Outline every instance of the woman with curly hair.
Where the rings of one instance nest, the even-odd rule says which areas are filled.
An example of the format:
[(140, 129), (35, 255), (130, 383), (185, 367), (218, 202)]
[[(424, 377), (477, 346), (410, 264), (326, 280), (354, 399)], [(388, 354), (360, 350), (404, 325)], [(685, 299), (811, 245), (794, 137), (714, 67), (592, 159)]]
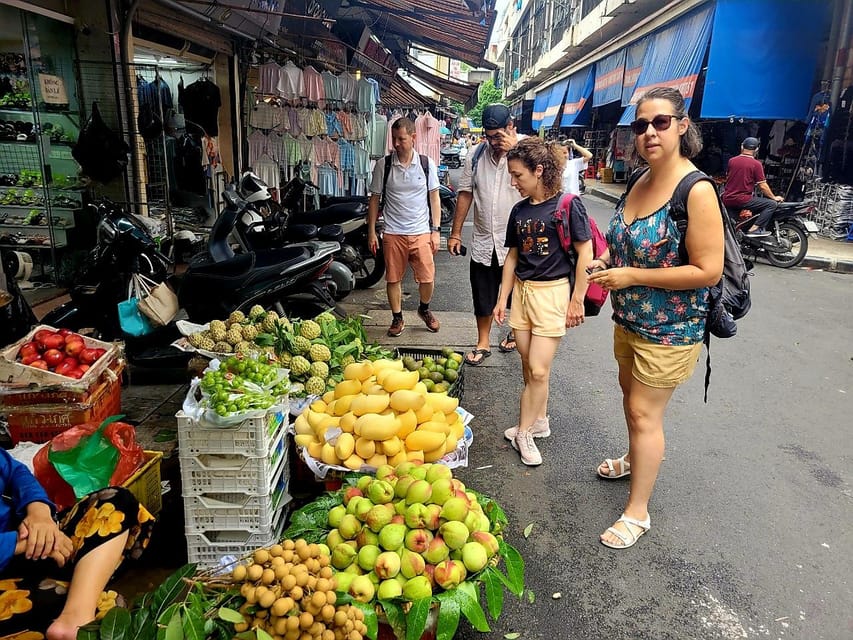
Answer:
[[(513, 207), (508, 223), (505, 246), (510, 249), (504, 264), (500, 295), (493, 314), (499, 325), (505, 321), (507, 302), (511, 292), (513, 303), (509, 320), (521, 358), (524, 387), (521, 395), (518, 425), (505, 430), (505, 436), (519, 452), (523, 463), (530, 466), (541, 465), (542, 458), (534, 439), (550, 436), (550, 428), (547, 410), (551, 365), (566, 328), (578, 327), (584, 320), (584, 298), (587, 287), (585, 268), (593, 258), (590, 224), (584, 207), (579, 197), (572, 200), (569, 222), (573, 248), (572, 257), (563, 250), (555, 221), (555, 214), (560, 201), (565, 154), (558, 143), (546, 143), (536, 138), (525, 138), (507, 152), (507, 162), (512, 184), (524, 198)], [(570, 278), (576, 285), (570, 288)]]
[(697, 127), (688, 118), (683, 97), (677, 89), (658, 87), (646, 92), (637, 103), (636, 118), (631, 125), (637, 150), (649, 167), (619, 205), (607, 231), (608, 250), (590, 265), (590, 280), (613, 292), (614, 348), (628, 432), (628, 453), (614, 459), (605, 459), (596, 471), (605, 480), (630, 476), (630, 487), (626, 506), (620, 518), (599, 537), (603, 545), (620, 550), (632, 546), (650, 527), (648, 506), (664, 452), (663, 417), (675, 388), (691, 377), (700, 353), (705, 332), (709, 288), (719, 282), (723, 268), (724, 248), (722, 215), (716, 191), (710, 182), (702, 179), (691, 188), (686, 204), (688, 222), (685, 233), (686, 261), (681, 256), (682, 233), (669, 212), (671, 198), (682, 179), (697, 170), (691, 160), (703, 147)]
[(26, 631), (46, 634), (48, 640), (74, 640), (79, 628), (105, 612), (104, 601), (109, 600), (115, 605), (115, 595), (105, 598), (102, 592), (108, 581), (125, 557), (137, 557), (148, 543), (154, 519), (126, 488), (109, 487), (88, 495), (66, 510), (58, 514), (43, 488), (25, 466), (0, 448), (0, 493), (10, 499), (0, 501), (0, 636), (4, 637)]

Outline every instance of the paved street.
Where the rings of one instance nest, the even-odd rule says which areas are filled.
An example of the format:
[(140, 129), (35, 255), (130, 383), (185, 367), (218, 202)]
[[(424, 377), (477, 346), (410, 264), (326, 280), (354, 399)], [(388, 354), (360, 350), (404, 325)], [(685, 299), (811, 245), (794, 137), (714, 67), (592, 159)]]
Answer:
[[(753, 310), (740, 324), (736, 339), (712, 341), (712, 374), (708, 405), (702, 403), (704, 355), (692, 380), (677, 392), (667, 414), (667, 454), (652, 504), (652, 531), (630, 550), (616, 551), (600, 546), (596, 537), (619, 516), (628, 483), (599, 480), (593, 471), (602, 458), (622, 455), (626, 437), (611, 345), (612, 324), (607, 316), (591, 319), (564, 339), (552, 377), (551, 438), (540, 442), (545, 462), (540, 468), (526, 469), (501, 433), (516, 417), (520, 378), (517, 355), (494, 352), (485, 367), (466, 369), (465, 407), (477, 415), (470, 466), (460, 474), (465, 482), (498, 498), (513, 521), (506, 538), (525, 555), (531, 598), (509, 599), (503, 616), (490, 634), (480, 635), (463, 624), (460, 638), (499, 638), (516, 631), (526, 638), (684, 639), (689, 638), (799, 638), (837, 640), (853, 637), (853, 586), (850, 579), (853, 545), (853, 490), (849, 468), (853, 457), (850, 418), (853, 413), (853, 365), (850, 275), (756, 266), (753, 284)], [(467, 260), (439, 254), (437, 293), (433, 306), (438, 312), (467, 311), (470, 303)], [(588, 210), (604, 225), (612, 206), (587, 196)], [(409, 340), (423, 328), (414, 325), (404, 336)], [(531, 522), (535, 524), (528, 540), (521, 533)]]

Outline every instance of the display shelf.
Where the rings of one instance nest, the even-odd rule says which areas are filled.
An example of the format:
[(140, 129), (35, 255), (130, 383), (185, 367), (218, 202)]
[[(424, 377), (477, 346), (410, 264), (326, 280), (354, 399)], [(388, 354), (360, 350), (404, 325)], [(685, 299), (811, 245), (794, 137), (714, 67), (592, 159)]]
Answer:
[(44, 250), (48, 250), (53, 248), (58, 249), (62, 249), (68, 246), (64, 243), (53, 245), (34, 244), (26, 243), (22, 244), (10, 243), (0, 243), (0, 248), (9, 248), (21, 250), (31, 250), (35, 249)]
[[(52, 225), (31, 225), (11, 223), (0, 222), (0, 228), (10, 228), (33, 229), (47, 229)], [(58, 225), (54, 224), (52, 227), (56, 230), (74, 229), (73, 223), (72, 225)]]
[[(40, 209), (45, 212), (47, 208), (44, 204), (24, 205), (9, 205), (0, 203), (0, 209), (18, 209), (25, 210)], [(80, 208), (58, 207), (50, 207), (51, 212), (71, 212), (78, 211)]]
[[(39, 108), (39, 114), (44, 115), (80, 116), (80, 113), (76, 111), (61, 109), (54, 110), (46, 108)], [(33, 106), (25, 107), (0, 106), (0, 113), (7, 112), (18, 114), (28, 114), (32, 115), (33, 111)]]
[[(27, 145), (31, 146), (40, 144), (38, 140), (30, 140), (22, 141), (14, 140), (8, 139), (10, 140), (0, 140), (0, 144), (5, 145), (18, 145), (22, 146)], [(72, 147), (77, 144), (76, 142), (51, 141), (49, 145), (54, 146)]]

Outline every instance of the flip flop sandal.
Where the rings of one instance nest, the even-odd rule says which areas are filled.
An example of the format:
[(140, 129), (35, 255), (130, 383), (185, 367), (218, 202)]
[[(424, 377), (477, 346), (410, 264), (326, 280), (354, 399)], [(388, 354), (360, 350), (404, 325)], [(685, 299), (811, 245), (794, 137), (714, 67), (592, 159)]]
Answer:
[(639, 532), (635, 534), (630, 528), (626, 526), (626, 532), (622, 532), (614, 527), (609, 527), (606, 531), (617, 537), (623, 544), (615, 544), (600, 539), (602, 544), (610, 548), (617, 549), (626, 549), (634, 545), (642, 535), (644, 535), (650, 528), (650, 516), (642, 521), (628, 517), (622, 514), (616, 523), (623, 522), (627, 525), (631, 525), (640, 528)]
[[(478, 366), (482, 365), (485, 359), (491, 355), (491, 351), (487, 349), (474, 349), (465, 356), (464, 360), (465, 364), (472, 366)], [(477, 360), (473, 359), (470, 357), (472, 354), (475, 358), (479, 355), (481, 357)]]
[[(499, 351), (503, 353), (510, 353), (516, 351), (517, 347), (515, 343), (515, 340), (513, 332), (509, 332), (502, 342), (498, 346)], [(514, 346), (507, 346), (510, 342)]]
[[(597, 473), (601, 478), (608, 479), (618, 479), (627, 476), (631, 474), (630, 463), (625, 460), (626, 454), (621, 457), (616, 459), (605, 459), (602, 464), (605, 464), (608, 468), (608, 473), (606, 474), (601, 473), (600, 468), (601, 465), (596, 469)], [(614, 463), (620, 463), (621, 473), (617, 473)]]

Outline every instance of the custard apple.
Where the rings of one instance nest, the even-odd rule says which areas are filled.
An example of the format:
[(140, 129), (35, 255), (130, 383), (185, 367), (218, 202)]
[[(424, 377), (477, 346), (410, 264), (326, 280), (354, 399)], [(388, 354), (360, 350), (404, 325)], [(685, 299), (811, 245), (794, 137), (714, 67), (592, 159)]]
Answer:
[(311, 345), (308, 339), (302, 336), (295, 336), (293, 340), (293, 347), (295, 351), (295, 354), (303, 354), (309, 351)]
[(199, 340), (204, 338), (202, 332), (196, 332), (188, 336), (188, 340), (189, 344), (195, 347), (199, 346), (198, 344)]
[(243, 335), (241, 330), (240, 325), (232, 325), (227, 332), (225, 340), (233, 345), (243, 341)]
[(320, 325), (312, 320), (306, 320), (301, 324), (300, 331), (301, 336), (309, 340), (313, 340), (317, 338), (321, 335), (321, 330)]
[(259, 333), (257, 331), (253, 325), (244, 325), (241, 329), (242, 336), (245, 341), (253, 342)]
[(217, 353), (232, 353), (233, 349), (231, 345), (227, 342), (221, 341), (217, 341), (210, 350)]
[(266, 312), (261, 305), (253, 305), (249, 311), (249, 319), (254, 323), (260, 319), (264, 316)]
[(236, 344), (234, 348), (235, 352), (239, 354), (247, 355), (253, 351), (253, 344), (247, 341), (241, 341)]
[(264, 331), (269, 332), (274, 331), (277, 323), (278, 318), (278, 314), (274, 311), (268, 311), (264, 317), (262, 323)]
[(316, 376), (313, 376), (308, 378), (305, 384), (305, 392), (311, 395), (322, 395), (326, 389), (326, 383), (324, 379)]
[(329, 373), (329, 369), (328, 365), (324, 362), (320, 361), (312, 362), (309, 372), (311, 376), (323, 378), (324, 380), (328, 377)]
[(315, 362), (319, 361), (326, 362), (331, 359), (331, 350), (325, 345), (319, 344), (310, 345), (309, 354), (310, 359)]
[(311, 364), (307, 359), (301, 356), (295, 356), (291, 359), (290, 366), (291, 371), (294, 376), (299, 376), (309, 373)]
[(285, 351), (285, 352), (281, 353), (278, 357), (279, 362), (286, 366), (288, 366), (291, 362), (293, 357), (290, 353)]
[(209, 351), (215, 351), (215, 347), (216, 345), (212, 339), (204, 336), (198, 336), (197, 342), (194, 346), (199, 349), (203, 349)]
[(241, 311), (237, 310), (232, 312), (229, 316), (227, 323), (229, 326), (235, 324), (242, 324), (246, 319), (245, 314)]
[(210, 322), (210, 326), (209, 330), (212, 338), (216, 341), (224, 341), (226, 337), (227, 332), (227, 328), (225, 322), (218, 320), (214, 320)]
[(292, 331), (292, 325), (289, 319), (285, 317), (280, 317), (277, 321), (278, 326), (288, 331)]
[(355, 360), (354, 356), (350, 355), (345, 355), (341, 360), (341, 367), (346, 367), (346, 366), (355, 362)]
[(314, 320), (318, 323), (334, 323), (336, 320), (335, 316), (330, 312), (326, 311), (318, 315)]

